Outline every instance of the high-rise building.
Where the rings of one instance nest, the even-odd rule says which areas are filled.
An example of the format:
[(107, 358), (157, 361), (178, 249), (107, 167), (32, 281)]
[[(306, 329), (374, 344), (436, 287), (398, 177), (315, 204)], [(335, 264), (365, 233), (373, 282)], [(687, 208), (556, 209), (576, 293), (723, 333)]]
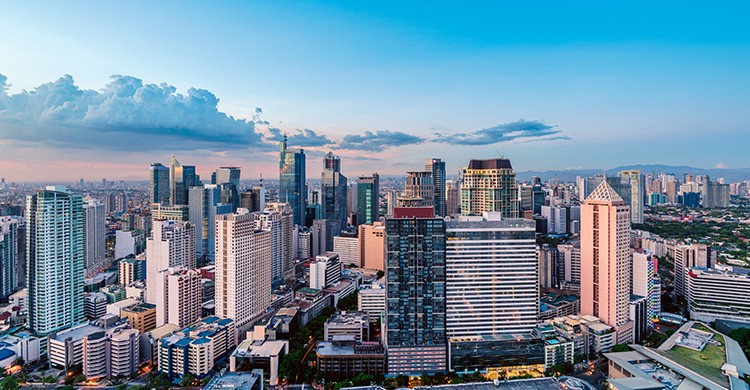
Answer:
[(629, 179), (631, 193), (630, 194), (630, 200), (631, 222), (635, 224), (643, 224), (643, 208), (646, 197), (645, 186), (645, 178), (640, 170), (627, 170), (620, 172), (620, 177)]
[(233, 212), (233, 206), (230, 204), (221, 203), (221, 188), (215, 184), (208, 184), (201, 186), (196, 186), (189, 189), (189, 221), (195, 226), (196, 234), (195, 233), (196, 243), (195, 245), (197, 258), (209, 261), (213, 261), (215, 257), (215, 249), (214, 245), (215, 235), (215, 226), (216, 216)]
[(150, 186), (149, 191), (149, 202), (154, 203), (170, 203), (170, 169), (159, 163), (152, 163), (149, 170), (149, 182)]
[(217, 316), (234, 319), (238, 329), (243, 329), (264, 312), (271, 305), (271, 262), (272, 232), (267, 230), (259, 230), (252, 214), (241, 208), (238, 213), (222, 215), (217, 218), (216, 242), (217, 252), (215, 267), (215, 308)]
[(19, 220), (15, 218), (3, 215), (0, 219), (0, 299), (4, 299), (14, 293), (19, 285), (18, 274), (19, 265), (18, 230)]
[(385, 225), (381, 222), (376, 222), (371, 225), (360, 225), (358, 234), (359, 246), (359, 267), (368, 269), (385, 270)]
[(446, 191), (446, 182), (445, 163), (438, 158), (427, 159), (425, 163), (425, 170), (431, 172), (433, 188), (434, 188), (434, 205), (436, 216), (447, 216)]
[(539, 287), (537, 281), (537, 261), (535, 251), (535, 224), (532, 220), (512, 219), (501, 219), (499, 213), (492, 212), (480, 216), (464, 217), (446, 222), (446, 331), (448, 339), (457, 338), (502, 335), (529, 334), (536, 328), (539, 309)]
[(287, 203), (268, 203), (265, 211), (252, 213), (258, 229), (267, 231), (271, 233), (271, 255), (270, 259), (271, 271), (271, 282), (272, 286), (277, 287), (282, 284), (287, 279), (293, 279), (293, 271), (292, 267), (293, 259), (293, 237), (294, 233), (293, 214)]
[(26, 198), (26, 250), (28, 301), (28, 324), (31, 330), (39, 334), (47, 334), (70, 327), (83, 321), (84, 317), (83, 296), (83, 278), (85, 262), (84, 231), (84, 217), (81, 197), (70, 193), (63, 187), (48, 187)]
[(519, 218), (520, 203), (518, 199), (518, 187), (516, 181), (516, 175), (508, 159), (490, 159), (488, 160), (471, 160), (468, 167), (462, 169), (463, 181), (461, 188), (461, 215), (480, 215), (486, 211), (493, 211), (500, 212), (503, 218)]
[(386, 257), (387, 293), (386, 330), (385, 339), (387, 347), (388, 374), (407, 374), (437, 371), (445, 371), (447, 367), (446, 322), (446, 231), (444, 218), (434, 218), (434, 207), (395, 208), (392, 218), (386, 218)]
[(646, 325), (647, 331), (651, 331), (654, 326), (654, 321), (660, 312), (660, 298), (658, 294), (660, 293), (656, 286), (657, 282), (655, 272), (655, 259), (650, 251), (639, 249), (635, 249), (633, 253), (632, 262), (632, 294), (646, 298)]
[(371, 176), (360, 176), (357, 182), (357, 224), (371, 224), (379, 220), (380, 215), (379, 190), (379, 175), (375, 173)]
[(105, 225), (106, 219), (104, 211), (104, 205), (92, 199), (88, 198), (83, 202), (84, 220), (84, 243), (87, 275), (92, 275), (103, 268), (106, 254), (105, 246), (106, 240), (106, 229)]
[[(321, 193), (322, 219), (335, 220), (339, 220), (342, 230), (346, 228), (347, 215), (346, 211), (347, 207), (347, 179), (340, 171), (341, 165), (340, 158), (329, 152), (324, 158), (323, 170), (321, 176)], [(340, 232), (333, 232), (337, 234)]]
[(189, 222), (159, 220), (154, 222), (152, 233), (152, 237), (148, 238), (146, 246), (146, 261), (147, 274), (146, 283), (147, 287), (146, 294), (146, 302), (157, 305), (157, 327), (166, 323), (169, 301), (165, 293), (167, 289), (167, 276), (175, 272), (169, 268), (180, 269), (192, 269), (196, 267), (195, 244), (195, 226)]
[(397, 198), (399, 207), (434, 207), (435, 189), (433, 182), (432, 172), (424, 171), (407, 172), (405, 184), (405, 189), (402, 195)]
[(305, 220), (307, 200), (306, 181), (306, 159), (303, 149), (287, 149), (287, 138), (286, 135), (280, 145), (280, 181), (278, 195), (279, 201), (287, 203), (292, 207), (294, 218), (294, 223), (300, 226), (305, 226)]
[(454, 180), (446, 180), (445, 200), (446, 202), (446, 212), (447, 216), (458, 214), (460, 211), (460, 194), (458, 186), (458, 182)]
[(597, 316), (606, 324), (615, 328), (617, 332), (618, 343), (628, 343), (633, 341), (633, 324), (629, 319), (629, 308), (631, 285), (631, 257), (629, 245), (630, 239), (630, 217), (629, 208), (606, 180), (594, 190), (581, 207), (581, 314)]

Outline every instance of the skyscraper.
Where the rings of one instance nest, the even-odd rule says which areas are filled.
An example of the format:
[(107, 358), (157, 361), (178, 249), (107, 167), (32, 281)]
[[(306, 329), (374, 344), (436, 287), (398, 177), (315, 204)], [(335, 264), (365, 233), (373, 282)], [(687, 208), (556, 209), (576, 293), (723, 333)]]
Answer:
[(152, 203), (170, 203), (170, 169), (159, 163), (152, 163), (149, 172), (149, 185), (150, 183), (149, 200)]
[(630, 235), (630, 217), (629, 208), (623, 200), (605, 180), (594, 190), (581, 207), (581, 314), (597, 316), (605, 323), (615, 328), (617, 332), (618, 343), (628, 343), (633, 341), (633, 324), (629, 319), (629, 306), (631, 286), (631, 258), (629, 245)]
[(27, 197), (26, 210), (26, 240), (28, 303), (28, 324), (32, 331), (43, 335), (70, 327), (84, 320), (83, 295), (83, 272), (85, 264), (85, 257), (82, 197), (69, 193), (64, 187), (49, 187)]
[(446, 332), (448, 338), (478, 337), (496, 335), (529, 334), (536, 328), (539, 309), (539, 288), (536, 274), (537, 264), (535, 249), (535, 224), (533, 220), (511, 219), (502, 220), (499, 213), (493, 212), (480, 216), (464, 217), (446, 222)]
[(272, 235), (270, 231), (257, 229), (253, 215), (240, 208), (239, 213), (220, 215), (217, 220), (216, 243), (217, 251), (215, 281), (215, 304), (217, 316), (234, 319), (238, 330), (243, 330), (255, 318), (262, 314), (271, 304), (271, 264), (269, 260), (271, 253)]
[(16, 291), (18, 284), (19, 255), (18, 240), (18, 219), (3, 215), (0, 219), (0, 298), (4, 299)]
[(303, 149), (287, 149), (287, 138), (286, 135), (280, 145), (280, 168), (279, 201), (288, 203), (292, 208), (294, 216), (294, 223), (300, 226), (305, 226), (305, 220), (307, 199), (306, 182), (306, 159)]
[(488, 160), (471, 160), (468, 167), (463, 169), (463, 182), (461, 186), (461, 215), (480, 215), (486, 211), (500, 211), (503, 218), (519, 218), (520, 203), (518, 199), (518, 189), (515, 173), (508, 159), (490, 159)]
[(169, 310), (169, 301), (166, 296), (167, 286), (167, 277), (174, 273), (174, 269), (192, 269), (196, 267), (196, 252), (195, 248), (196, 240), (195, 235), (196, 229), (192, 223), (180, 221), (157, 220), (153, 222), (152, 237), (148, 238), (146, 246), (146, 267), (147, 271), (146, 284), (146, 302), (157, 305), (157, 327), (166, 323)]
[(196, 244), (195, 246), (197, 258), (213, 261), (215, 253), (214, 243), (215, 237), (215, 224), (216, 216), (233, 212), (233, 205), (221, 203), (221, 190), (219, 186), (215, 184), (207, 184), (202, 186), (197, 186), (190, 188), (189, 195), (189, 220), (195, 227), (195, 231)]
[(322, 219), (335, 220), (341, 221), (341, 230), (346, 229), (347, 213), (347, 179), (340, 171), (341, 165), (340, 158), (329, 152), (324, 158), (323, 170), (321, 176), (321, 193)]
[(387, 370), (389, 374), (416, 374), (428, 371), (445, 371), (447, 366), (446, 325), (446, 240), (445, 219), (435, 218), (433, 206), (420, 208), (395, 208), (393, 217), (386, 219), (386, 249), (387, 301), (386, 320)]
[(379, 175), (375, 173), (371, 176), (360, 176), (357, 182), (357, 204), (358, 208), (357, 213), (357, 224), (371, 224), (379, 220)]
[(106, 229), (105, 225), (106, 221), (104, 210), (104, 205), (93, 199), (87, 198), (83, 202), (84, 218), (84, 243), (87, 275), (91, 275), (99, 270), (103, 267), (106, 254), (105, 246), (106, 240)]
[(445, 163), (438, 158), (427, 159), (425, 163), (425, 170), (431, 172), (432, 180), (434, 191), (434, 205), (436, 216), (447, 216), (446, 191), (446, 184)]
[(619, 173), (622, 178), (628, 178), (630, 183), (630, 202), (631, 222), (635, 224), (643, 224), (643, 208), (646, 197), (645, 188), (645, 178), (640, 170), (626, 170)]

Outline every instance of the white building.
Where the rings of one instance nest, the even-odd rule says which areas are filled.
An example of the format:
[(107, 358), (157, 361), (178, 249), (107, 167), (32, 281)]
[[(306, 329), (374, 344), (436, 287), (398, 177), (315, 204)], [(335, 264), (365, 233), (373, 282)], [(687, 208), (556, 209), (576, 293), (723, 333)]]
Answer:
[(216, 239), (215, 284), (215, 308), (217, 316), (234, 319), (238, 329), (244, 329), (253, 320), (266, 311), (271, 304), (272, 232), (267, 230), (258, 230), (253, 215), (248, 213), (246, 209), (239, 209), (237, 213), (217, 216)]
[(166, 275), (170, 273), (169, 268), (178, 268), (191, 269), (196, 267), (195, 248), (195, 228), (190, 222), (161, 220), (155, 220), (153, 224), (152, 235), (147, 241), (146, 250), (146, 280), (147, 284), (146, 295), (146, 302), (157, 305), (157, 326), (163, 325), (166, 321), (168, 300), (166, 295), (167, 287), (166, 283), (167, 279)]
[(563, 206), (549, 206), (543, 205), (541, 208), (541, 215), (547, 219), (547, 234), (564, 234), (568, 232), (567, 219), (567, 209)]
[(88, 198), (83, 202), (84, 220), (84, 239), (86, 263), (87, 274), (91, 275), (99, 270), (103, 267), (106, 253), (105, 249), (106, 233), (106, 229), (105, 225), (106, 219), (104, 205), (92, 199)]
[(322, 289), (339, 282), (341, 275), (341, 264), (339, 260), (339, 255), (333, 252), (326, 252), (325, 254), (317, 256), (315, 261), (310, 262), (310, 287), (314, 289)]
[(467, 217), (446, 222), (446, 333), (449, 338), (455, 338), (484, 335), (531, 333), (536, 327), (539, 310), (539, 287), (537, 277), (537, 260), (535, 250), (535, 226), (533, 221), (518, 219), (501, 219), (499, 212), (485, 212), (483, 216)]
[(341, 263), (347, 265), (352, 264), (359, 265), (359, 240), (356, 235), (344, 236), (339, 235), (333, 238), (333, 252), (339, 254)]

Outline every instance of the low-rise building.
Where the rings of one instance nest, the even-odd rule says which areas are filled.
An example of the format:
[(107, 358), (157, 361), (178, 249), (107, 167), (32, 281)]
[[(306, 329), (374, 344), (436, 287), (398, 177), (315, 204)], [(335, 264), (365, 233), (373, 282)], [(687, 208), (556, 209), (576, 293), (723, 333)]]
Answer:
[(203, 319), (191, 326), (180, 330), (162, 338), (159, 342), (158, 370), (173, 380), (189, 374), (197, 378), (204, 378), (212, 371), (216, 362), (226, 356), (236, 344), (237, 337), (235, 324), (232, 319), (222, 319), (214, 316)]

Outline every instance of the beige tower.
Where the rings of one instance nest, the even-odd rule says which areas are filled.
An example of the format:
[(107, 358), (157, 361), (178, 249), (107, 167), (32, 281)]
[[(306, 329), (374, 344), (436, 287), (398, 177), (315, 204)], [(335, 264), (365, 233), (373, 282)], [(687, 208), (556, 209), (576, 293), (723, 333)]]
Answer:
[(215, 314), (220, 317), (234, 319), (240, 335), (252, 321), (264, 312), (271, 304), (271, 232), (266, 230), (258, 230), (253, 216), (245, 209), (239, 209), (237, 213), (217, 216), (216, 223), (215, 296)]
[(633, 327), (629, 317), (629, 303), (631, 270), (629, 241), (630, 237), (630, 210), (623, 200), (607, 182), (603, 181), (591, 194), (581, 207), (581, 315), (594, 315), (617, 330), (618, 343), (628, 343), (633, 341)]

